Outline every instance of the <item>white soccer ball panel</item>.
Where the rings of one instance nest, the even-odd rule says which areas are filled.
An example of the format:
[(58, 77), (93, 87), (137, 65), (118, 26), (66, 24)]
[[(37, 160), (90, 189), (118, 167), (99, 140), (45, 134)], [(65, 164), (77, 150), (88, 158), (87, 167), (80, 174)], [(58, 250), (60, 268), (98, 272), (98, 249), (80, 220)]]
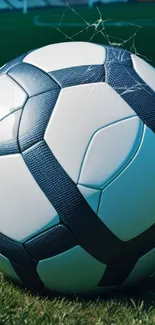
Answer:
[(59, 218), (54, 208), (48, 200), (38, 185), (35, 181), (28, 169), (20, 153), (19, 154), (0, 157), (0, 180), (1, 178), (0, 187), (0, 199), (1, 215), (0, 232), (9, 237), (20, 242), (22, 242), (34, 235), (58, 223), (59, 223)]
[(72, 179), (77, 183), (85, 154), (90, 141), (97, 130), (114, 122), (129, 117), (137, 115), (124, 100), (106, 83), (96, 83), (94, 84), (88, 84), (75, 86), (62, 89), (48, 124), (45, 134), (45, 140), (53, 153), (59, 162)]
[[(131, 57), (133, 64), (135, 70), (144, 81), (147, 85), (155, 91), (155, 69), (145, 61), (140, 58), (137, 56), (133, 54), (132, 53)], [(142, 88), (143, 86), (143, 81), (142, 83)], [(136, 86), (140, 86), (139, 84)]]
[(14, 112), (15, 113), (10, 114), (5, 118), (0, 121), (0, 142), (2, 143), (6, 142), (5, 143), (16, 140), (17, 138), (17, 134), (19, 122), (21, 116), (22, 110), (20, 109)]
[[(129, 276), (126, 280), (121, 287), (123, 289), (132, 285), (134, 285), (139, 282), (147, 278), (154, 273), (155, 269), (155, 248), (140, 258), (136, 264), (134, 268)], [(145, 246), (145, 243), (144, 244)]]
[(85, 42), (69, 42), (65, 43), (62, 43), (49, 45), (45, 47), (38, 49), (30, 53), (24, 58), (23, 62), (29, 63), (47, 72), (58, 70), (71, 67), (87, 65), (104, 64), (106, 57), (106, 51), (103, 46)]
[(18, 282), (22, 283), (21, 282), (14, 269), (11, 264), (9, 260), (1, 254), (0, 255), (0, 271), (7, 275), (7, 276), (12, 278), (14, 281)]
[(72, 293), (76, 292), (77, 293), (89, 291), (95, 289), (104, 273), (107, 266), (103, 264), (95, 259), (90, 255), (82, 248), (79, 246), (77, 246), (65, 252), (54, 257), (43, 260), (39, 262), (37, 267), (37, 271), (42, 281), (48, 289), (55, 291), (60, 291), (64, 293)]
[(80, 185), (77, 186), (79, 190), (87, 202), (96, 214), (98, 211), (98, 210), (100, 199), (101, 191), (99, 190), (95, 190), (97, 189), (87, 187)]
[(109, 183), (117, 176), (127, 165), (135, 154), (140, 143), (142, 136), (143, 128), (143, 124), (138, 117), (133, 117), (113, 124), (98, 131), (92, 138), (86, 153), (81, 172), (79, 180), (79, 183), (84, 185), (101, 189)]
[(14, 81), (7, 75), (6, 74), (2, 74), (1, 76), (0, 74), (0, 88), (1, 92), (0, 99), (0, 120), (5, 117), (5, 116), (22, 107), (23, 107), (24, 104), (27, 98), (27, 95), (23, 89)]
[(146, 126), (145, 129), (141, 144), (135, 157), (123, 172), (110, 184), (103, 190), (99, 210), (99, 217), (112, 232), (123, 241), (127, 241), (139, 235), (155, 223), (155, 206), (154, 202), (155, 184), (155, 173), (152, 173), (155, 165), (155, 155), (151, 153), (155, 145), (155, 137), (153, 132)]

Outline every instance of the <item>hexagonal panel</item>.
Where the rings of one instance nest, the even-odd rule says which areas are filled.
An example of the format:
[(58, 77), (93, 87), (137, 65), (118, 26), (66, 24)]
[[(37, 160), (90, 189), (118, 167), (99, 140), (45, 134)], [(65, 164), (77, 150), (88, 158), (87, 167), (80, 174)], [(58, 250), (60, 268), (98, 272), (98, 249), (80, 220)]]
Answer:
[(110, 230), (119, 238), (124, 241), (128, 241), (144, 232), (155, 223), (155, 206), (154, 202), (155, 184), (155, 173), (153, 173), (155, 164), (155, 156), (153, 152), (155, 145), (155, 134), (147, 127), (145, 127), (144, 132), (140, 146), (134, 158), (124, 171), (105, 188), (102, 193), (99, 212), (99, 217)]
[(79, 180), (79, 184), (85, 185), (89, 187), (94, 187), (98, 189), (102, 189), (106, 185), (111, 182), (113, 178), (123, 170), (131, 160), (135, 154), (138, 148), (141, 141), (143, 130), (143, 124), (138, 117), (131, 117), (133, 118), (126, 119), (110, 125), (107, 127), (103, 128), (96, 133), (95, 134), (90, 143), (85, 156)]
[(29, 63), (47, 72), (48, 72), (65, 68), (83, 65), (87, 65), (104, 64), (106, 57), (106, 52), (103, 46), (85, 42), (69, 42), (65, 43), (62, 43), (50, 45), (36, 50), (29, 54), (24, 58), (23, 62)]
[(0, 157), (0, 180), (1, 178), (0, 187), (0, 205), (1, 209), (0, 230), (3, 234), (17, 241), (22, 242), (34, 235), (58, 223), (59, 223), (59, 218), (57, 213), (54, 208), (33, 178), (20, 154), (19, 154)]
[(74, 182), (78, 182), (79, 175), (87, 147), (92, 137), (97, 130), (114, 122), (129, 117), (137, 115), (130, 107), (110, 86), (105, 83), (93, 83), (91, 84), (79, 85), (62, 89), (55, 106), (47, 127), (45, 134), (45, 140), (58, 161), (73, 180)]
[(106, 266), (95, 259), (90, 255), (82, 248), (79, 246), (77, 246), (64, 253), (58, 255), (52, 258), (40, 261), (37, 267), (38, 274), (45, 285), (48, 289), (55, 291), (60, 291), (65, 293), (70, 292), (70, 293), (87, 291), (95, 289), (104, 273), (106, 268)]

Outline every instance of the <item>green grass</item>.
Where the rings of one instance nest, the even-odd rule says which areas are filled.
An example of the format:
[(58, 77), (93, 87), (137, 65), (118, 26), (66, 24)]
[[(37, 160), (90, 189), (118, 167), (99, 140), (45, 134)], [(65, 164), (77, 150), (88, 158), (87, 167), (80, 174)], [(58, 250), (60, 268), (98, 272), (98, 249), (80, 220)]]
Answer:
[(11, 325), (16, 324), (14, 325), (34, 324), (38, 325), (42, 324), (46, 325), (138, 325), (142, 324), (151, 325), (155, 324), (155, 282), (151, 280), (140, 287), (131, 291), (116, 294), (97, 297), (92, 297), (87, 299), (75, 297), (65, 297), (57, 296), (43, 297), (37, 296), (25, 291), (21, 288), (16, 286), (4, 276), (0, 273), (0, 324)]
[[(6, 63), (11, 59), (31, 49), (37, 48), (52, 43), (73, 40), (91, 41), (104, 44), (108, 44), (109, 42), (122, 44), (123, 47), (135, 52), (135, 48), (138, 53), (147, 57), (154, 66), (155, 64), (155, 45), (154, 41), (155, 27), (155, 3), (143, 3), (113, 4), (100, 6), (100, 14), (95, 7), (89, 11), (87, 7), (82, 7), (76, 8), (76, 12), (70, 8), (62, 9), (58, 8), (54, 9), (38, 10), (29, 11), (28, 15), (24, 15), (19, 12), (0, 13), (0, 42), (1, 46), (0, 57), (0, 65)], [(111, 20), (105, 23), (105, 29), (103, 32), (101, 23), (97, 26), (98, 30), (96, 34), (94, 24), (100, 17), (101, 13), (103, 20)], [(45, 25), (35, 26), (34, 21), (36, 16), (39, 16), (39, 22), (47, 24)], [(112, 24), (117, 21), (122, 22), (121, 24), (116, 26)], [(89, 27), (85, 21), (89, 22), (90, 26)], [(59, 28), (60, 21), (62, 26)]]

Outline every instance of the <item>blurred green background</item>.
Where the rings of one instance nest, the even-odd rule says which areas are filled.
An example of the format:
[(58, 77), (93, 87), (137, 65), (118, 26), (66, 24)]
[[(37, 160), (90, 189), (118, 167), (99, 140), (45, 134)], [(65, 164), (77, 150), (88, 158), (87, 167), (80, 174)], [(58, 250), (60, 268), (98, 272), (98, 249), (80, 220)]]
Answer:
[(125, 48), (146, 58), (151, 64), (155, 66), (155, 2), (146, 3), (140, 2), (132, 2), (128, 3), (120, 3), (100, 5), (98, 8), (94, 6), (91, 10), (87, 6), (59, 8), (33, 9), (29, 10), (26, 16), (20, 11), (11, 11), (6, 12), (0, 11), (0, 66), (17, 56), (29, 50), (51, 43), (67, 41), (89, 41), (104, 44), (111, 44)]

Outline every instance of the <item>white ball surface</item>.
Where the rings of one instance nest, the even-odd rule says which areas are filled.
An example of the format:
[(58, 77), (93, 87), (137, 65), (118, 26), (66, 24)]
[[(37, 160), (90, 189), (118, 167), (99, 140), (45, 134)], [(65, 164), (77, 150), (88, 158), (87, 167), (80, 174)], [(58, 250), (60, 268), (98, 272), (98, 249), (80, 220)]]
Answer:
[(155, 208), (153, 195), (155, 191), (155, 156), (154, 152), (155, 140), (155, 70), (146, 62), (133, 54), (121, 49), (82, 42), (71, 42), (51, 45), (30, 52), (10, 62), (0, 69), (0, 202), (1, 209), (0, 224), (0, 269), (10, 277), (33, 289), (39, 290), (46, 289), (66, 293), (84, 293), (104, 291), (136, 284), (140, 280), (145, 279), (155, 271), (154, 253), (155, 247)]

